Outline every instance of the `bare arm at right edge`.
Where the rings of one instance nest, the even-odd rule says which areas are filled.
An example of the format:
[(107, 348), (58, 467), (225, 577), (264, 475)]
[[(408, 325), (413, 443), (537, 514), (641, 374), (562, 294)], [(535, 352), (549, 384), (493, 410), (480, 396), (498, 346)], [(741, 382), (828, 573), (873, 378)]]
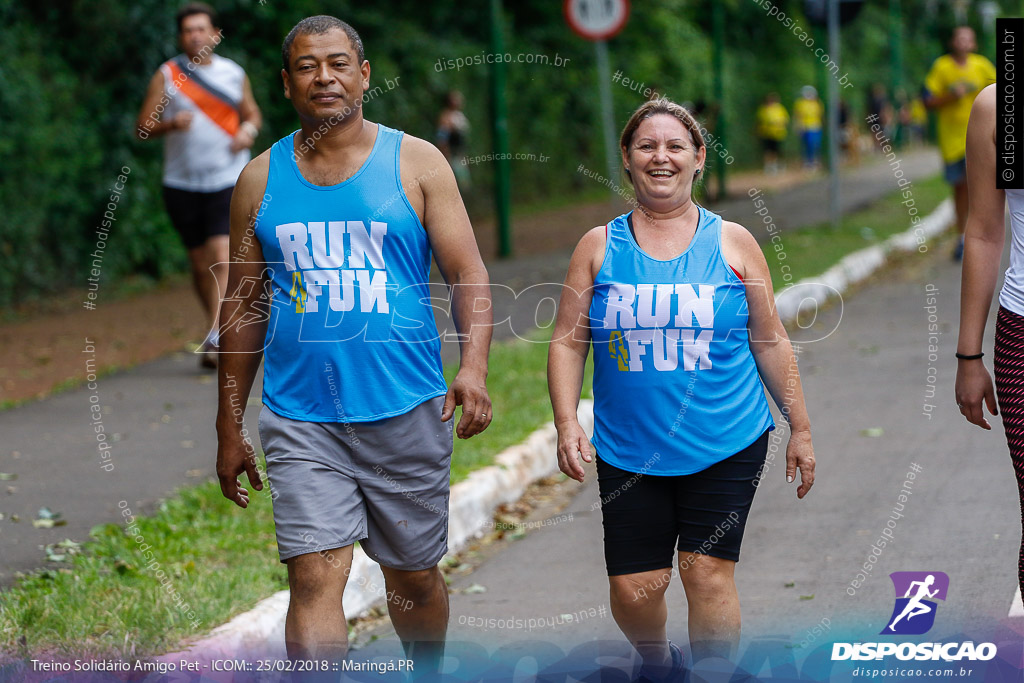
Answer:
[[(961, 288), (960, 322), (957, 351), (965, 356), (981, 353), (985, 328), (998, 278), (1005, 237), (1005, 191), (996, 188), (996, 158), (995, 135), (996, 113), (996, 85), (991, 85), (983, 89), (974, 102), (967, 131), (967, 152), (968, 186), (970, 201), (965, 233)], [(998, 415), (992, 380), (982, 360), (958, 360), (955, 388), (956, 399), (962, 413), (968, 421), (985, 429), (992, 429), (984, 416), (983, 403), (992, 415)]]
[(270, 149), (248, 164), (242, 172), (232, 194), (230, 210), (230, 259), (226, 295), (221, 308), (220, 353), (218, 359), (218, 411), (216, 425), (218, 437), (217, 472), (223, 495), (243, 508), (247, 507), (249, 494), (237, 478), (244, 472), (253, 488), (258, 491), (263, 488), (251, 439), (243, 434), (244, 423), (242, 419), (251, 389), (263, 355), (270, 302), (262, 298), (267, 290), (266, 267), (260, 245), (254, 234), (255, 224), (267, 184)]
[(592, 462), (589, 439), (576, 417), (591, 338), (589, 323), (589, 312), (594, 281), (605, 251), (605, 225), (592, 229), (582, 237), (572, 256), (559, 304), (557, 317), (548, 356), (548, 385), (558, 437), (557, 455), (560, 470), (568, 476), (580, 482), (584, 481), (584, 471), (577, 458), (582, 457), (585, 462)]

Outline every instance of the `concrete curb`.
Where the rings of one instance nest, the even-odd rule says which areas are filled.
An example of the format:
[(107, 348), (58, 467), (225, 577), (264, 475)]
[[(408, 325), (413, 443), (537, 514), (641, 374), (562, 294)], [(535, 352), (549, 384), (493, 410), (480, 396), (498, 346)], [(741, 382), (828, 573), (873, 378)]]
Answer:
[[(849, 287), (865, 280), (886, 264), (892, 254), (917, 251), (925, 241), (944, 232), (956, 218), (952, 200), (946, 199), (931, 213), (921, 219), (917, 225), (891, 237), (884, 242), (849, 254), (838, 263), (820, 275), (805, 279), (776, 292), (776, 305), (783, 324), (795, 322), (800, 314), (806, 311), (813, 311), (833, 298), (840, 297)], [(786, 238), (782, 235), (783, 245)]]
[[(452, 487), (449, 506), (449, 552), (457, 552), (474, 538), (480, 536), (492, 521), (495, 509), (501, 504), (516, 501), (531, 483), (557, 471), (555, 454), (557, 433), (552, 422), (531, 433), (525, 442), (508, 448), (495, 457), (496, 464), (473, 472), (466, 480)], [(914, 227), (891, 237), (883, 243), (851, 253), (821, 275), (803, 280), (776, 293), (776, 304), (783, 323), (793, 323), (802, 312), (815, 310), (884, 266), (893, 254), (918, 251), (923, 242), (944, 232), (955, 218), (952, 201), (947, 199)], [(289, 598), (287, 589), (261, 601), (251, 610), (236, 617), (184, 651), (160, 656), (159, 661), (229, 659), (251, 653), (263, 658), (285, 658), (284, 624)], [(350, 618), (361, 616), (385, 600), (384, 578), (379, 566), (359, 548), (355, 548), (349, 581), (343, 599), (345, 614)], [(577, 410), (580, 423), (590, 435), (593, 428), (593, 402), (584, 399)]]
[[(494, 512), (499, 505), (518, 500), (530, 484), (558, 471), (556, 458), (557, 432), (554, 423), (550, 422), (533, 432), (524, 442), (505, 449), (495, 457), (495, 464), (472, 472), (467, 479), (452, 486), (449, 504), (449, 553), (458, 552), (473, 539), (482, 535), (492, 523)], [(208, 663), (213, 659), (233, 659), (251, 653), (263, 658), (285, 657), (284, 623), (289, 601), (289, 590), (283, 590), (261, 601), (251, 610), (237, 616), (185, 650), (160, 656), (156, 660), (177, 662), (182, 659)], [(372, 608), (385, 602), (384, 578), (379, 566), (359, 547), (355, 547), (348, 583), (343, 598), (343, 607), (347, 618), (363, 616)], [(588, 436), (593, 430), (593, 401), (581, 400), (577, 416)]]

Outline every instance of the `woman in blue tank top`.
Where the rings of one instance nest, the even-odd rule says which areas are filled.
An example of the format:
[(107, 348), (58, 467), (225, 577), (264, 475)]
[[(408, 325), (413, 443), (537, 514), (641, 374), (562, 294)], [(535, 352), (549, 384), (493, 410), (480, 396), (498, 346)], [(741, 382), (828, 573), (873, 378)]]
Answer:
[(693, 203), (690, 193), (704, 166), (707, 153), (699, 125), (684, 107), (662, 98), (645, 103), (632, 115), (620, 138), (624, 169), (637, 194), (636, 209), (586, 233), (571, 258), (549, 355), (548, 378), (558, 435), (559, 469), (582, 483), (585, 471), (579, 461), (592, 462), (590, 443), (576, 416), (586, 358), (594, 350), (594, 436), (613, 617), (643, 657), (642, 677), (660, 679), (680, 671), (683, 653), (666, 639), (665, 591), (672, 574), (672, 550), (678, 551), (678, 568), (688, 601), (692, 658), (730, 655), (739, 639), (740, 611), (733, 573), (749, 508), (766, 461), (769, 434), (775, 427), (764, 392), (765, 385), (791, 426), (786, 458), (787, 481), (800, 472), (797, 496), (802, 499), (814, 482), (814, 455), (797, 364), (789, 339), (775, 309), (769, 270), (760, 248), (750, 232)]

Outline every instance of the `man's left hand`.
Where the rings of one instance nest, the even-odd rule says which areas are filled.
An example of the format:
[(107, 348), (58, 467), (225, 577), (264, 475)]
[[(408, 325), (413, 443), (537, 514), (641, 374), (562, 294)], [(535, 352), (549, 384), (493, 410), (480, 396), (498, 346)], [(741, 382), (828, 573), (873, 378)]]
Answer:
[(483, 375), (460, 370), (449, 387), (445, 400), (441, 416), (441, 421), (447, 421), (454, 416), (456, 406), (460, 404), (463, 408), (462, 417), (454, 431), (459, 438), (467, 439), (485, 430), (492, 420), (492, 408)]

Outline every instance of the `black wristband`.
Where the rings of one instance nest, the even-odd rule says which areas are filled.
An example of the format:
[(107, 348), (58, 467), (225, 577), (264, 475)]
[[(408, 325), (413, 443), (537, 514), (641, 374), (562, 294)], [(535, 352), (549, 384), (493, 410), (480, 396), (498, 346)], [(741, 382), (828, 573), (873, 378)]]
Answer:
[(955, 355), (957, 359), (964, 360), (974, 360), (981, 359), (985, 354), (982, 352), (972, 355), (967, 355), (956, 352)]

